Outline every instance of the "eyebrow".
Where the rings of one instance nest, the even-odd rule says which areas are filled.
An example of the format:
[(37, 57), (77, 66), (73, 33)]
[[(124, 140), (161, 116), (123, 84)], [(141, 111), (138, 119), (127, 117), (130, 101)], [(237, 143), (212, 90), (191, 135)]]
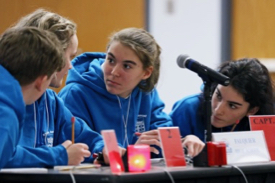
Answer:
[[(136, 65), (137, 65), (136, 62), (129, 60), (125, 60), (122, 62), (125, 62), (129, 64)], [(110, 52), (108, 52), (108, 56), (109, 55), (115, 59), (117, 58)]]
[[(234, 101), (228, 101), (229, 103), (237, 105), (242, 106), (242, 104)], [(219, 89), (217, 88), (216, 88), (219, 94), (222, 96), (222, 95)]]

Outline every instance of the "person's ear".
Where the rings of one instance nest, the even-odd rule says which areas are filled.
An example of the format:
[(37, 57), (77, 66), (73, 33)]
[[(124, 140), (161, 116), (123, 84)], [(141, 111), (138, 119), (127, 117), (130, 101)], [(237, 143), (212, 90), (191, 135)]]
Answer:
[(257, 113), (259, 109), (260, 108), (256, 106), (256, 107), (253, 108), (249, 110), (247, 114), (246, 113), (247, 118), (249, 115), (253, 115)]
[(151, 67), (146, 68), (144, 75), (142, 79), (144, 80), (148, 79), (151, 75), (153, 71), (153, 66), (149, 66)]
[(34, 82), (35, 82), (35, 87), (38, 91), (42, 91), (43, 87), (43, 85), (48, 79), (47, 75), (43, 75), (45, 76), (40, 76), (37, 78), (36, 79)]

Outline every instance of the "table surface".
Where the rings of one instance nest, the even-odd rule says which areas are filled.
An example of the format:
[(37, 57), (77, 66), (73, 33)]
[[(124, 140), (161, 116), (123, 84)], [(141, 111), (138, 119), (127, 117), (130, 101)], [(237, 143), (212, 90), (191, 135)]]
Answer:
[(275, 162), (266, 162), (264, 163), (236, 164), (235, 167), (230, 165), (219, 167), (194, 167), (191, 165), (184, 167), (177, 167), (167, 168), (162, 165), (153, 165), (150, 171), (134, 173), (128, 173), (112, 174), (109, 167), (82, 169), (67, 171), (61, 171), (54, 169), (31, 169), (13, 169), (9, 170), (5, 169), (0, 172), (0, 180), (4, 182), (48, 182), (52, 183), (59, 182), (72, 182), (72, 174), (76, 183), (81, 182), (105, 183), (112, 182), (114, 183), (119, 182), (123, 183), (148, 182), (156, 182), (160, 183), (165, 182), (172, 182), (170, 175), (175, 182), (190, 182), (194, 183), (201, 182), (226, 182), (230, 183), (241, 182), (245, 182), (245, 179), (241, 173), (237, 168), (241, 169), (247, 178), (249, 183), (254, 182), (275, 182)]

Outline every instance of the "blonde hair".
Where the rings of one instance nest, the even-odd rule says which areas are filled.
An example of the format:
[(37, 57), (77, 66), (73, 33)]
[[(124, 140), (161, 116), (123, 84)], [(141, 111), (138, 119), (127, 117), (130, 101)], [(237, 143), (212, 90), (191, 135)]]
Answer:
[(66, 49), (70, 43), (71, 38), (75, 33), (76, 35), (76, 28), (77, 28), (76, 24), (72, 21), (59, 15), (59, 14), (44, 10), (45, 9), (37, 9), (37, 10), (21, 18), (14, 27), (18, 28), (19, 27), (33, 26), (44, 30), (48, 30), (56, 34), (64, 50), (66, 50)]

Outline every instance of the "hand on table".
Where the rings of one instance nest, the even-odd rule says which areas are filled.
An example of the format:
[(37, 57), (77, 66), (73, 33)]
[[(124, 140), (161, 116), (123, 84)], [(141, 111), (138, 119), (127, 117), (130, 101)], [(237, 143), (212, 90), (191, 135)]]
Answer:
[(69, 140), (66, 141), (61, 144), (66, 148), (68, 156), (68, 165), (78, 165), (82, 162), (84, 161), (85, 157), (90, 157), (91, 155), (90, 151), (88, 150), (89, 148), (86, 144), (82, 143), (78, 143), (72, 144), (73, 143)]
[[(139, 137), (135, 144), (135, 145), (137, 144), (141, 144), (156, 145), (160, 147), (161, 147), (161, 145), (159, 139), (158, 130), (150, 130), (152, 131), (148, 131), (141, 133), (136, 133)], [(156, 148), (152, 147), (150, 147), (150, 151), (156, 154), (159, 154), (159, 152)]]
[(192, 157), (196, 156), (201, 152), (205, 145), (197, 136), (193, 135), (187, 135), (186, 137), (182, 139), (182, 145), (183, 147), (187, 147), (188, 151), (188, 155)]

